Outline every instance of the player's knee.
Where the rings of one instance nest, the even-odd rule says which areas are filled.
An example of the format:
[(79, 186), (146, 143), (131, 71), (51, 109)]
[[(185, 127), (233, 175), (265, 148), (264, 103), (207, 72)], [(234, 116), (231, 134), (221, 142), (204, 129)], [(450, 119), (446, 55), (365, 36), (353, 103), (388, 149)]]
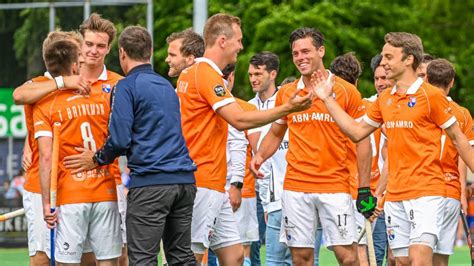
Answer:
[(37, 251), (35, 255), (30, 257), (30, 265), (43, 265), (47, 266), (50, 265), (50, 261), (46, 253), (41, 251)]
[(292, 252), (292, 256), (293, 264), (296, 265), (307, 265), (307, 263), (313, 261), (313, 254), (311, 251), (303, 250), (297, 250), (293, 249)]
[(339, 258), (338, 259), (340, 265), (345, 265), (349, 266), (354, 265), (358, 265), (358, 261), (359, 262), (357, 254), (354, 252), (350, 253), (347, 253), (346, 255)]

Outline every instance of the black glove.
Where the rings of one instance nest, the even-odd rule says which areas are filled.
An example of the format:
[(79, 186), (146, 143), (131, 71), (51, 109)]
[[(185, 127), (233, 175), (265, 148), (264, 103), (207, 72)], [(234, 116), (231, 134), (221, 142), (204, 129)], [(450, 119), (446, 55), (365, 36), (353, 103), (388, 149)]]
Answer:
[(357, 209), (365, 218), (369, 219), (374, 212), (377, 204), (377, 198), (376, 198), (371, 194), (370, 187), (363, 187), (358, 189), (358, 196), (356, 202)]

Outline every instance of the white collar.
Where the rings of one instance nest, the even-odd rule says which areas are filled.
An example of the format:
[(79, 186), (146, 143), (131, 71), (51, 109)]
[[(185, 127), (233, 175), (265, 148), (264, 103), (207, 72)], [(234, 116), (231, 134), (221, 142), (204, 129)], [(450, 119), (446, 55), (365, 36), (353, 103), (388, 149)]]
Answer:
[[(415, 82), (411, 84), (411, 86), (407, 89), (406, 94), (415, 94), (418, 90), (422, 84), (424, 82), (422, 78), (419, 77)], [(391, 92), (392, 96), (397, 90), (397, 89), (396, 85), (392, 88)]]
[(205, 57), (200, 57), (195, 59), (195, 63), (204, 62), (208, 64), (221, 76), (223, 76), (223, 74), (219, 67), (210, 59)]
[[(297, 84), (297, 90), (300, 90), (305, 88), (305, 85), (303, 81), (303, 77), (301, 75), (300, 77)], [(326, 71), (328, 75), (328, 80), (332, 78), (333, 74), (330, 70), (326, 70)]]
[(303, 81), (303, 77), (301, 76), (298, 81), (297, 86), (297, 90), (300, 90), (305, 88), (305, 85)]
[(103, 70), (99, 77), (98, 76), (98, 80), (101, 80), (106, 81), (108, 78), (106, 66), (104, 64)]
[(367, 98), (364, 98), (368, 101), (371, 102), (375, 102), (378, 97), (378, 95), (376, 94), (372, 95), (371, 97)]
[(51, 74), (47, 71), (45, 73), (44, 71), (44, 76), (47, 77), (47, 78), (52, 80), (53, 79), (54, 79)]
[(447, 100), (450, 102), (452, 102), (453, 101), (451, 97), (449, 96), (447, 96)]

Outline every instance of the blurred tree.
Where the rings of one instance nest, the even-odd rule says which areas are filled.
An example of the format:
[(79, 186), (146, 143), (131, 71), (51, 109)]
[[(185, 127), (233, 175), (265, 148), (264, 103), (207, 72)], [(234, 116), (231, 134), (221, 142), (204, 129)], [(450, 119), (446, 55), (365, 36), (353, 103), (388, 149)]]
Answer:
[[(369, 1), (337, 0), (330, 1), (324, 0), (208, 0), (209, 16), (219, 12), (226, 12), (240, 17), (242, 22), (244, 50), (240, 53), (236, 71), (236, 86), (234, 93), (239, 97), (247, 99), (253, 96), (247, 77), (248, 63), (251, 56), (257, 52), (265, 50), (274, 52), (280, 56), (281, 71), (277, 81), (281, 82), (288, 75), (299, 76), (293, 63), (288, 39), (291, 32), (298, 27), (306, 26), (318, 28), (325, 36), (326, 53), (324, 62), (327, 67), (336, 56), (353, 50), (364, 65), (364, 70), (359, 83), (359, 88), (364, 96), (369, 96), (374, 93), (370, 63), (370, 59), (382, 49), (385, 33), (392, 31), (407, 31), (417, 34), (423, 39), (425, 51), (439, 57), (447, 58), (456, 65), (457, 75), (455, 88), (452, 93), (454, 99), (474, 112), (474, 93), (472, 87), (474, 83), (474, 37), (471, 32), (474, 27), (474, 1), (416, 0)], [(14, 49), (17, 61), (7, 70), (0, 71), (0, 85), (16, 86), (15, 80), (22, 80), (41, 73), (38, 69), (42, 67), (40, 53), (41, 43), (47, 32), (48, 11), (47, 10), (0, 11), (0, 38), (12, 36), (5, 33), (15, 29)], [(167, 53), (166, 37), (172, 33), (192, 26), (193, 9), (193, 1), (181, 0), (174, 1), (154, 0), (154, 66), (156, 71), (166, 76), (168, 67), (164, 60)], [(126, 25), (146, 25), (146, 5), (135, 5), (131, 6), (93, 7), (93, 11), (97, 11), (115, 23), (119, 34)], [(57, 24), (66, 30), (75, 29), (82, 21), (82, 8), (57, 9)], [(109, 68), (120, 72), (115, 41), (106, 62)], [(1, 62), (12, 62), (12, 49), (0, 49)], [(3, 48), (11, 41), (7, 41), (1, 44)], [(17, 0), (4, 0), (11, 2), (25, 2)]]

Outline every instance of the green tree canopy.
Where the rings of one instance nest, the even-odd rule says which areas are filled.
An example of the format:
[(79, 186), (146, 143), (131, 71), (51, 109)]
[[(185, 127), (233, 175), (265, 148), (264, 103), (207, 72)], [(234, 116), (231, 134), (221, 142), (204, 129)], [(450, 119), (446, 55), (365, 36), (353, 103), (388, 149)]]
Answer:
[[(422, 38), (425, 52), (448, 59), (455, 65), (457, 74), (455, 86), (450, 95), (459, 103), (474, 112), (474, 93), (472, 88), (474, 81), (474, 36), (470, 33), (474, 27), (474, 1), (415, 0), (371, 1), (335, 0), (331, 1), (289, 0), (209, 0), (209, 16), (222, 11), (238, 16), (242, 19), (244, 49), (239, 56), (236, 72), (236, 87), (233, 92), (239, 97), (247, 99), (253, 96), (247, 77), (248, 63), (251, 56), (260, 51), (271, 51), (279, 55), (281, 64), (278, 82), (290, 75), (299, 76), (294, 66), (288, 41), (289, 35), (294, 29), (304, 26), (318, 28), (325, 36), (326, 53), (324, 62), (327, 67), (336, 56), (353, 51), (363, 64), (364, 70), (359, 82), (359, 88), (364, 96), (369, 96), (374, 93), (370, 60), (375, 55), (380, 52), (384, 42), (384, 35), (391, 31), (405, 31), (414, 33)], [(15, 13), (0, 12), (0, 34), (13, 27), (5, 23), (7, 19), (15, 25), (14, 46), (17, 62), (12, 68), (18, 69), (14, 75), (23, 75), (20, 80), (39, 74), (33, 71), (40, 71), (35, 68), (26, 75), (24, 68), (38, 63), (42, 39), (47, 35), (47, 10), (43, 10), (25, 10)], [(167, 52), (166, 37), (172, 33), (192, 26), (193, 1), (181, 0), (174, 1), (154, 0), (154, 56), (155, 70), (165, 76), (169, 66), (164, 62)], [(126, 25), (146, 25), (146, 5), (141, 5), (122, 7), (102, 7), (93, 9), (114, 22), (120, 32)], [(75, 29), (82, 21), (82, 8), (69, 8), (66, 13), (62, 8), (57, 10), (57, 24), (66, 30)], [(106, 62), (110, 69), (120, 71), (115, 42)], [(10, 86), (16, 86), (19, 84), (0, 84)], [(12, 80), (7, 78), (1, 80)]]

